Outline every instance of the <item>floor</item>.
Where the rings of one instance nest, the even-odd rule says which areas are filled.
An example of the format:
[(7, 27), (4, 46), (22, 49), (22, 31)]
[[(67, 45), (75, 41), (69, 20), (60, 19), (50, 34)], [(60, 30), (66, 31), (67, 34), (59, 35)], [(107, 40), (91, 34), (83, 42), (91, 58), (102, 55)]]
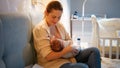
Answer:
[(100, 68), (120, 68), (120, 60), (116, 59), (111, 59), (102, 57), (102, 61), (101, 65), (102, 67)]
[[(103, 57), (102, 56), (101, 68), (120, 68), (120, 60), (116, 59), (111, 59)], [(44, 68), (42, 67), (37, 64), (35, 64), (33, 67), (30, 66), (24, 68)]]

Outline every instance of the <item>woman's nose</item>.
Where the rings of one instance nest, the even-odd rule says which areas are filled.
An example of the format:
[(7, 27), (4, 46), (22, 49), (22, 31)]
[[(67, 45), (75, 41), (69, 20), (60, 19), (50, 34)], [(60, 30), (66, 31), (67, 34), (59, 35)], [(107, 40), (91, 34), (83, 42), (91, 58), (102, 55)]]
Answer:
[(55, 18), (54, 22), (58, 22), (59, 20), (59, 18)]

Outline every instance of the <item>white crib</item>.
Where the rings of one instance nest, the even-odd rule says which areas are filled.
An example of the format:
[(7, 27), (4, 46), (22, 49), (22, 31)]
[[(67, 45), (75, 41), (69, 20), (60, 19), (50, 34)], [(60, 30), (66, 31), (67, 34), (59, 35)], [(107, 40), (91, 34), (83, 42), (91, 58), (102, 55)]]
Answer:
[(102, 19), (98, 21), (96, 17), (97, 16), (93, 16), (92, 18), (92, 22), (94, 27), (94, 31), (93, 35), (95, 39), (96, 40), (99, 40), (95, 42), (97, 42), (97, 43), (99, 50), (100, 48), (101, 56), (106, 57), (107, 54), (108, 56), (108, 57), (112, 59), (113, 58), (119, 59), (120, 57), (120, 38), (117, 33), (116, 35), (117, 30), (118, 31), (120, 31), (120, 18), (114, 18), (106, 19)]
[[(104, 58), (106, 53), (107, 54), (109, 55), (109, 59), (110, 57), (111, 59), (116, 57), (117, 58), (115, 59), (119, 59), (120, 51), (120, 38), (116, 37), (117, 38), (113, 37), (114, 38), (110, 37), (102, 37), (100, 38), (99, 39), (99, 45), (100, 43), (99, 47), (101, 52), (101, 54)], [(114, 55), (115, 57), (113, 57)]]

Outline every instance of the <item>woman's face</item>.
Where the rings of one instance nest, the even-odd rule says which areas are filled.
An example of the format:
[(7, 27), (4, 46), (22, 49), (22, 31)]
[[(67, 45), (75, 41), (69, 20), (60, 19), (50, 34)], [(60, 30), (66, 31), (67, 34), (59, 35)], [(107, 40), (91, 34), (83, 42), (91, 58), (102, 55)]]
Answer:
[(53, 9), (50, 13), (46, 12), (46, 20), (48, 24), (48, 26), (50, 26), (54, 25), (60, 20), (62, 13), (62, 11)]

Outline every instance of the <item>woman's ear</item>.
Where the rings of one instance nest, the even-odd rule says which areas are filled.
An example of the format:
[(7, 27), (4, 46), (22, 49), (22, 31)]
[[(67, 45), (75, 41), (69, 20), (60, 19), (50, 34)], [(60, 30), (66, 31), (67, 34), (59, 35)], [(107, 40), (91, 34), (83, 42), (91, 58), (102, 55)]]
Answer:
[(46, 17), (48, 14), (47, 10), (46, 9), (44, 13)]

